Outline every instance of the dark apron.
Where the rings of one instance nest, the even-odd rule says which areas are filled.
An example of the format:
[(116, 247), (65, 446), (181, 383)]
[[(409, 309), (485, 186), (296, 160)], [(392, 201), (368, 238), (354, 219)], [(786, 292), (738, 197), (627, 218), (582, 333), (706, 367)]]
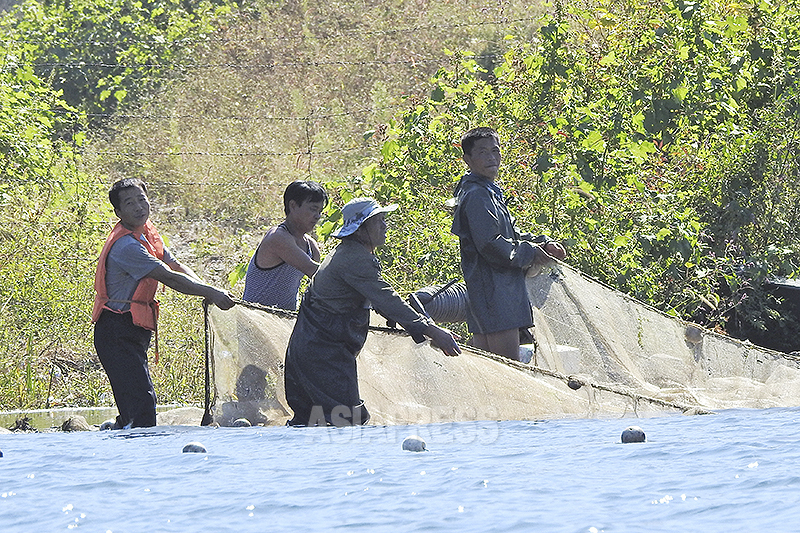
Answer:
[(365, 344), (369, 323), (369, 309), (359, 309), (349, 314), (332, 314), (314, 305), (313, 298), (307, 293), (304, 298), (288, 345), (285, 361), (285, 397), (295, 416), (287, 424), (301, 426), (330, 425), (341, 426), (367, 424), (369, 415), (359, 396), (356, 357)]

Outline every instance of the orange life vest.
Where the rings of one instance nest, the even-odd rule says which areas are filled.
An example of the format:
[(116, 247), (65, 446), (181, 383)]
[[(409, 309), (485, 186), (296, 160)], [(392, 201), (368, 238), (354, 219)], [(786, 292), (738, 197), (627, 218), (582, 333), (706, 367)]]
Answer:
[[(164, 256), (164, 243), (153, 223), (149, 219), (145, 225), (135, 230), (130, 230), (124, 227), (121, 222), (117, 223), (107, 238), (99, 258), (95, 278), (95, 288), (96, 292), (92, 316), (92, 323), (96, 322), (105, 308), (113, 312), (120, 312), (109, 308), (106, 304), (110, 301), (107, 293), (106, 280), (106, 265), (107, 257), (113, 245), (119, 238), (130, 234), (146, 247), (146, 251), (161, 261)], [(145, 277), (140, 280), (131, 300), (125, 302), (130, 304), (130, 310), (134, 324), (152, 331), (157, 331), (158, 303), (154, 298), (159, 282), (153, 278)], [(139, 237), (144, 236), (144, 240)]]

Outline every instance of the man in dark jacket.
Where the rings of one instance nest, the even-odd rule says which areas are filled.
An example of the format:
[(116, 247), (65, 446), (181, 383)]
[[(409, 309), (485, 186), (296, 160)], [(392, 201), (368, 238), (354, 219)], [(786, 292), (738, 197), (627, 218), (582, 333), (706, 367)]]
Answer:
[(459, 237), (462, 270), (469, 298), (467, 322), (473, 346), (519, 361), (519, 329), (533, 326), (532, 314), (525, 283), (526, 271), (534, 264), (550, 256), (560, 260), (567, 256), (563, 246), (542, 236), (535, 237), (531, 234), (521, 234), (514, 224), (514, 220), (507, 209), (502, 189), (495, 184), (501, 160), (499, 137), (495, 130), (483, 127), (470, 130), (462, 138), (461, 143), (464, 159), (470, 170), (463, 176), (456, 189), (457, 204), (451, 232)]

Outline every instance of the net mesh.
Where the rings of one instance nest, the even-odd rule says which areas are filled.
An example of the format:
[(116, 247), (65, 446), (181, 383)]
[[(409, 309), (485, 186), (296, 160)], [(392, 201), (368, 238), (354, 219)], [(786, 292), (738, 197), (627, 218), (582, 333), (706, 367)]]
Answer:
[[(800, 405), (800, 366), (795, 358), (721, 336), (670, 317), (586, 277), (562, 263), (527, 281), (534, 309), (536, 350), (529, 366), (465, 346), (460, 357), (447, 357), (427, 343), (417, 344), (401, 331), (378, 327), (377, 315), (365, 346), (358, 357), (359, 389), (375, 424), (411, 424), (475, 420), (524, 420), (541, 418), (651, 416), (668, 413), (702, 413), (714, 409), (746, 407), (757, 408)], [(283, 392), (283, 361), (295, 314), (243, 303), (223, 312), (213, 306), (207, 307), (208, 331), (209, 390), (206, 420), (228, 426), (245, 417), (251, 424), (283, 425), (291, 415)]]
[(800, 405), (800, 366), (796, 357), (766, 349), (712, 332), (662, 313), (624, 294), (607, 287), (562, 264), (548, 273), (528, 279), (528, 289), (534, 309), (538, 347), (534, 364), (564, 373), (578, 375), (596, 383), (627, 387), (640, 393), (669, 401), (696, 405), (709, 409), (740, 408), (761, 408)]

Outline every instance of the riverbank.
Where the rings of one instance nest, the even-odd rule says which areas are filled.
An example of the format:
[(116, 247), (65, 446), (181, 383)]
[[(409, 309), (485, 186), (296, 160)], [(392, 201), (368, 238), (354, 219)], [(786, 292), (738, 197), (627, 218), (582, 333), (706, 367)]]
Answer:
[[(98, 429), (103, 422), (114, 419), (118, 413), (116, 407), (87, 407), (83, 408), (68, 408), (29, 410), (20, 410), (0, 412), (0, 433), (14, 433), (11, 429), (18, 425), (18, 422), (27, 418), (26, 426), (40, 432), (60, 431), (64, 423), (72, 417), (80, 416), (84, 418), (89, 425)], [(204, 410), (195, 406), (183, 406), (171, 404), (157, 407), (157, 425), (181, 425), (200, 426)]]

